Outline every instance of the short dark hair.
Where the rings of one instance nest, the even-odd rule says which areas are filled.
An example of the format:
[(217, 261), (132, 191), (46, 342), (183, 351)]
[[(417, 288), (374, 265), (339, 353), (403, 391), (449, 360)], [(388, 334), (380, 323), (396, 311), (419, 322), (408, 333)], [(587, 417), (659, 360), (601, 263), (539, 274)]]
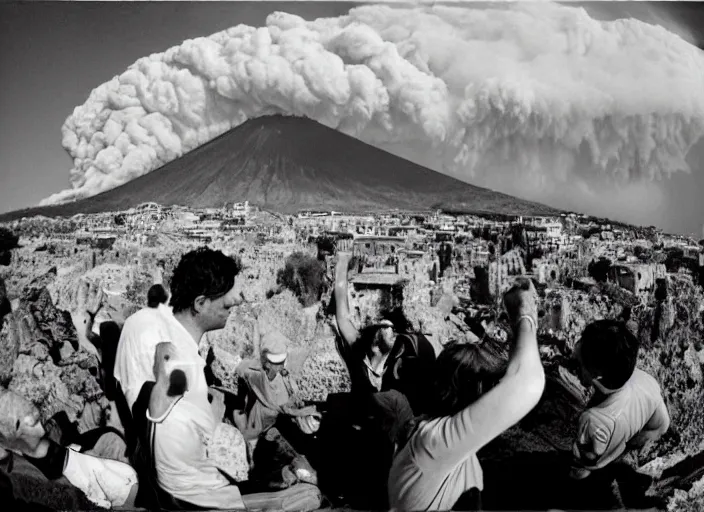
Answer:
[(163, 285), (159, 284), (155, 284), (148, 289), (147, 298), (148, 307), (153, 308), (157, 308), (159, 304), (165, 304), (168, 299), (168, 295)]
[(170, 303), (175, 314), (193, 308), (197, 296), (205, 296), (212, 299), (218, 298), (224, 295), (234, 286), (235, 278), (242, 269), (241, 260), (237, 257), (230, 257), (219, 251), (212, 250), (207, 247), (203, 247), (184, 254), (174, 270), (170, 285), (172, 293)]
[(601, 377), (600, 381), (607, 389), (617, 389), (623, 386), (632, 375), (635, 370), (639, 348), (639, 340), (627, 327), (623, 321), (615, 320), (598, 320), (586, 326), (581, 337), (581, 357), (582, 363), (590, 373), (595, 372)]
[(491, 346), (494, 341), (490, 339), (482, 343), (468, 343), (455, 340), (449, 341), (438, 356), (435, 367), (433, 413), (435, 417), (455, 415), (475, 401), (504, 375), (508, 362), (501, 356), (500, 350)]

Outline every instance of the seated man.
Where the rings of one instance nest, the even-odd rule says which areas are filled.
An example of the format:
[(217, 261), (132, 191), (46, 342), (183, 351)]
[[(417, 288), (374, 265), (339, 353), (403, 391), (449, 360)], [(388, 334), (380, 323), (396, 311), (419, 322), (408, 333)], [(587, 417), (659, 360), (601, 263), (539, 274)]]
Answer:
[[(271, 331), (263, 336), (260, 345), (261, 359), (259, 363), (252, 361), (245, 361), (236, 369), (239, 380), (238, 388), (243, 398), (243, 410), (234, 412), (234, 421), (244, 436), (248, 447), (248, 454), (252, 468), (250, 478), (260, 480), (270, 478), (268, 483), (276, 486), (289, 485), (297, 480), (313, 483), (318, 482), (315, 473), (305, 457), (298, 454), (284, 437), (281, 437), (275, 425), (280, 425), (286, 435), (293, 427), (303, 433), (311, 433), (316, 429), (320, 415), (314, 407), (304, 407), (296, 398), (298, 391), (296, 383), (290, 378), (285, 368), (288, 341), (279, 331)], [(257, 450), (256, 445), (261, 438), (265, 444), (276, 445), (268, 449)], [(268, 454), (264, 459), (272, 459), (273, 454), (280, 460), (276, 463), (254, 456), (260, 452)], [(261, 471), (262, 465), (273, 471)], [(271, 474), (281, 471), (281, 476)]]
[[(134, 462), (145, 485), (140, 488), (144, 491), (139, 497), (137, 505), (169, 510), (189, 510), (207, 508), (249, 509), (272, 508), (282, 510), (310, 510), (320, 507), (320, 493), (315, 486), (301, 484), (279, 492), (251, 494), (240, 493), (239, 485), (209, 457), (205, 439), (195, 431), (203, 428), (195, 417), (196, 422), (189, 422), (179, 411), (194, 390), (191, 385), (202, 386), (204, 377), (191, 370), (189, 361), (179, 359), (178, 348), (172, 343), (165, 342), (157, 344), (154, 367), (156, 382), (146, 382), (133, 408), (136, 426), (140, 432), (139, 445)], [(190, 486), (182, 489), (164, 488), (164, 465), (168, 465), (166, 484), (179, 480), (180, 484)], [(193, 467), (189, 473), (173, 474), (171, 466), (177, 464), (182, 468), (186, 463)]]
[(39, 410), (27, 400), (11, 391), (0, 389), (0, 458), (12, 457), (12, 454), (22, 455), (49, 479), (54, 480), (65, 476), (70, 483), (85, 493), (89, 500), (100, 507), (109, 508), (116, 506), (132, 507), (134, 503), (138, 488), (137, 475), (129, 465), (117, 461), (90, 456), (62, 446), (48, 439), (40, 418)]
[(585, 385), (591, 385), (596, 388), (587, 410), (580, 417), (577, 437), (573, 447), (574, 459), (572, 477), (576, 479), (584, 479), (597, 470), (602, 470), (611, 464), (620, 460), (628, 450), (643, 448), (647, 443), (655, 441), (668, 430), (670, 423), (669, 415), (658, 383), (652, 376), (636, 367), (639, 344), (638, 340), (627, 328), (623, 322), (602, 319), (587, 326), (575, 348), (574, 355), (580, 369), (580, 378)]
[[(151, 382), (155, 375), (170, 375), (173, 368), (181, 370), (188, 389), (181, 395), (170, 385), (155, 386), (152, 394), (157, 393), (149, 404), (149, 418), (154, 427), (150, 446), (159, 488), (177, 501), (191, 508), (244, 508), (246, 504), (238, 488), (216, 466), (208, 455), (207, 448), (224, 415), (224, 401), (215, 399), (211, 405), (204, 369), (207, 364), (198, 352), (198, 344), (205, 332), (224, 328), (231, 308), (240, 302), (235, 290), (235, 279), (242, 267), (239, 260), (207, 248), (201, 248), (185, 254), (175, 268), (171, 282), (173, 315), (167, 309), (159, 312), (163, 322), (161, 341), (168, 340), (172, 348), (163, 355), (164, 361), (156, 359), (158, 342), (154, 345), (151, 363)], [(166, 406), (159, 406), (158, 393), (170, 389), (170, 393), (162, 401)], [(132, 410), (137, 422), (140, 415), (133, 406)], [(146, 365), (146, 361), (138, 361), (139, 368)], [(160, 372), (158, 366), (164, 364), (166, 369)]]

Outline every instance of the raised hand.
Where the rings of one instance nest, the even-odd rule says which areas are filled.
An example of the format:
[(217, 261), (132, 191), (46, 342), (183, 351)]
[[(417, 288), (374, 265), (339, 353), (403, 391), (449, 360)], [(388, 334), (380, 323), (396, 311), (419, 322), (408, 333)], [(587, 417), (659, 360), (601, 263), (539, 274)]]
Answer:
[(78, 338), (79, 344), (83, 349), (100, 357), (99, 351), (91, 342), (91, 334), (95, 317), (103, 305), (105, 294), (100, 283), (93, 282), (81, 279), (72, 292), (70, 308), (70, 312), (73, 324), (76, 329)]
[(160, 417), (166, 413), (172, 405), (183, 396), (188, 389), (188, 377), (184, 369), (179, 368), (180, 364), (178, 363), (176, 347), (170, 342), (161, 342), (156, 345), (154, 364), (156, 383), (150, 396), (149, 409), (150, 415), (154, 418)]
[(531, 280), (527, 278), (518, 278), (513, 287), (504, 295), (504, 303), (510, 322), (514, 329), (517, 327), (517, 323), (521, 317), (527, 316), (534, 321), (534, 326), (537, 327), (538, 315), (537, 293)]

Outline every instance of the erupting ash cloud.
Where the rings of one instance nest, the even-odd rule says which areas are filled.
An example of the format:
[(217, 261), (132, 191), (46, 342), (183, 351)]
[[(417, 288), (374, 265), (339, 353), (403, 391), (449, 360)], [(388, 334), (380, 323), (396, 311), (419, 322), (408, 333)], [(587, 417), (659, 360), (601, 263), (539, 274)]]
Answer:
[(420, 163), (480, 185), (573, 209), (598, 209), (607, 215), (622, 212), (616, 193), (603, 196), (616, 185), (652, 202), (658, 200), (658, 187), (650, 184), (679, 171), (690, 171), (684, 157), (704, 132), (704, 59), (700, 50), (669, 30), (632, 19), (604, 22), (593, 19), (584, 9), (548, 3), (516, 4), (485, 9), (466, 7), (423, 7), (408, 9), (372, 5), (355, 8), (346, 16), (309, 21), (279, 11), (268, 16), (265, 28), (240, 25), (207, 37), (188, 40), (161, 53), (141, 58), (120, 75), (96, 88), (84, 104), (76, 108), (63, 125), (63, 145), (74, 159), (69, 188), (42, 201), (45, 205), (93, 195), (143, 175), (253, 117), (272, 114), (304, 116)]

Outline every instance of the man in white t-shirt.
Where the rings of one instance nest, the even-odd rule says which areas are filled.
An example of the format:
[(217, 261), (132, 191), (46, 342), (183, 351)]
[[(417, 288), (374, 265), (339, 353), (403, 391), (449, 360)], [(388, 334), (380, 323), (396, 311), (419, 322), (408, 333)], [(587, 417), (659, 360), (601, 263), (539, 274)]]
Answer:
[(149, 306), (128, 317), (122, 329), (116, 355), (114, 370), (114, 377), (119, 383), (130, 410), (133, 406), (143, 385), (146, 381), (153, 380), (153, 364), (156, 345), (160, 342), (168, 339), (165, 323), (165, 319), (171, 315), (170, 307), (166, 304), (167, 296), (165, 290), (161, 285), (155, 285), (148, 291), (148, 300)]
[[(171, 282), (171, 296), (170, 307), (160, 301), (152, 300), (150, 289), (150, 305), (128, 318), (121, 335), (115, 367), (115, 377), (119, 381), (128, 404), (132, 412), (144, 384), (155, 380), (155, 354), (160, 343), (169, 342), (173, 352), (170, 363), (184, 372), (189, 389), (165, 417), (150, 418), (155, 425), (154, 452), (157, 479), (160, 487), (174, 498), (190, 505), (209, 508), (243, 508), (240, 491), (224, 477), (207, 456), (207, 444), (224, 416), (224, 406), (217, 400), (211, 405), (204, 370), (205, 362), (198, 352), (198, 344), (204, 332), (224, 328), (231, 308), (241, 302), (234, 291), (235, 278), (241, 270), (241, 262), (218, 251), (203, 248), (184, 254), (175, 270)], [(135, 418), (135, 426), (140, 422), (141, 418)]]

